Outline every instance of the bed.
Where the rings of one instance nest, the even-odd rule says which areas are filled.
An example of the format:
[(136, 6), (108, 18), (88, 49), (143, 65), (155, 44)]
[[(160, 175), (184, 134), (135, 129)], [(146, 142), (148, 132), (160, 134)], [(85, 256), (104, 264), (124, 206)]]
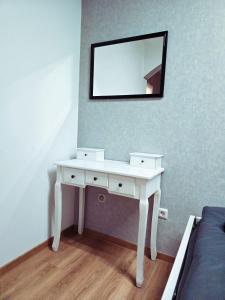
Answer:
[(225, 208), (221, 207), (204, 207), (202, 213), (202, 218), (190, 216), (171, 272), (161, 300), (169, 300), (173, 299), (180, 300), (225, 300)]

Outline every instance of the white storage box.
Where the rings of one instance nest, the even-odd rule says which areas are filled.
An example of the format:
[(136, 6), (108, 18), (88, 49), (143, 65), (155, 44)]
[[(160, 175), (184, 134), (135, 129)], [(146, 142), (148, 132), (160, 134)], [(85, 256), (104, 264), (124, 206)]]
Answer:
[(92, 148), (77, 148), (77, 159), (87, 160), (98, 161), (104, 161), (104, 149)]
[(156, 154), (140, 153), (136, 152), (134, 153), (130, 153), (130, 165), (140, 167), (154, 169), (161, 168), (161, 162), (163, 155)]

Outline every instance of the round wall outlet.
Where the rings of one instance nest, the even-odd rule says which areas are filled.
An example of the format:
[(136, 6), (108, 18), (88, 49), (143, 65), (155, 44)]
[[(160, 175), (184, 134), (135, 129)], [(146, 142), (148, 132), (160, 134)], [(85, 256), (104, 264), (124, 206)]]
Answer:
[(104, 194), (98, 194), (98, 202), (104, 203), (106, 200), (106, 195)]

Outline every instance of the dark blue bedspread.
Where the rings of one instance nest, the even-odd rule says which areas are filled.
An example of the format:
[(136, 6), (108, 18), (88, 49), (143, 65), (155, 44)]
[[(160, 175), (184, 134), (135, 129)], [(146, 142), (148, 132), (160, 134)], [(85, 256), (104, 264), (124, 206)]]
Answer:
[(225, 233), (224, 229), (225, 223), (225, 208), (213, 207), (204, 207), (202, 215), (202, 219), (192, 236), (189, 245), (183, 274), (179, 285), (176, 299), (185, 300), (225, 300)]

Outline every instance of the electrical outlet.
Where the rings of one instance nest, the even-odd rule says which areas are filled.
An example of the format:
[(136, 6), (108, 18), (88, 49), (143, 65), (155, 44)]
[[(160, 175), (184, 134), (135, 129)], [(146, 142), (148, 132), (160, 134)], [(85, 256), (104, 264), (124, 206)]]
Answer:
[(97, 196), (98, 202), (103, 203), (106, 201), (106, 195), (104, 194), (98, 194), (98, 198)]
[(159, 215), (158, 215), (160, 219), (167, 220), (168, 218), (168, 209), (164, 208), (159, 208)]

